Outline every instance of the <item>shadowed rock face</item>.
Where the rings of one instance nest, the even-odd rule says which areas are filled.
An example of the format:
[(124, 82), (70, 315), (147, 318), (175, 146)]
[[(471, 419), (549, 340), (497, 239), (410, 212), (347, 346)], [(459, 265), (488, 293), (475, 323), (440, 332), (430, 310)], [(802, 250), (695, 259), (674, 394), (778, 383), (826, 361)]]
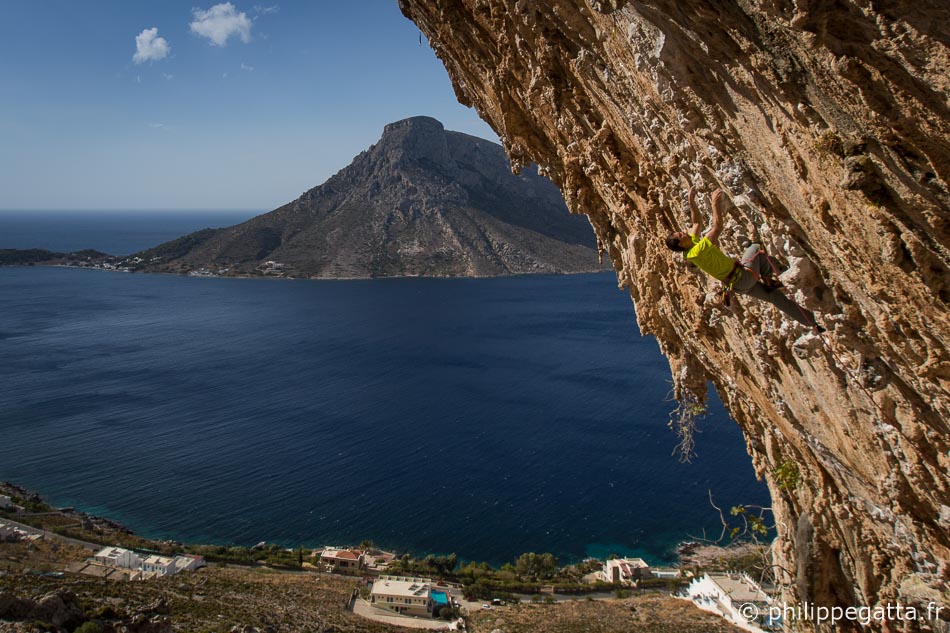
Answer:
[[(754, 465), (771, 489), (778, 535), (774, 550), (791, 598), (830, 606), (938, 601), (950, 578), (950, 442), (950, 365), (947, 305), (950, 294), (950, 193), (950, 7), (943, 1), (684, 0), (626, 1), (399, 0), (402, 11), (422, 29), (449, 72), (460, 102), (474, 106), (499, 135), (514, 165), (535, 161), (559, 185), (572, 212), (587, 214), (624, 287), (631, 293), (641, 330), (656, 336), (671, 365), (678, 395), (699, 394), (711, 379), (743, 430)], [(720, 243), (734, 256), (743, 237), (755, 236), (789, 268), (782, 276), (790, 293), (829, 329), (823, 341), (782, 318), (772, 307), (741, 296), (730, 311), (718, 302), (718, 283), (687, 267), (662, 244), (667, 233), (688, 224), (684, 193), (692, 183), (708, 193), (722, 186), (736, 203)]]
[(282, 276), (336, 278), (416, 275), (427, 276), (486, 276), (527, 273), (557, 273), (599, 270), (594, 237), (587, 219), (570, 215), (556, 186), (532, 169), (513, 176), (503, 149), (496, 144), (464, 134), (445, 131), (440, 121), (427, 117), (414, 117), (386, 125), (380, 141), (356, 157), (349, 166), (291, 203), (232, 228), (196, 232), (139, 254), (148, 263), (144, 269), (174, 272), (205, 270), (220, 274), (243, 275), (264, 273)]

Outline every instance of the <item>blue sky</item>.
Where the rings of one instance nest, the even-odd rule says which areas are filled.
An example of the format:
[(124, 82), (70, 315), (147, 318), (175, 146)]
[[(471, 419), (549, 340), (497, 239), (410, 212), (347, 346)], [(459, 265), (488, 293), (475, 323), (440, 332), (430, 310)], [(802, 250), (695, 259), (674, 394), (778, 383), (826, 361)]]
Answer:
[(246, 2), (152, 1), (0, 0), (0, 209), (271, 209), (295, 198), (302, 192), (324, 181), (377, 139), (386, 123), (414, 115), (435, 116), (451, 129), (498, 141), (473, 110), (458, 105), (445, 70), (414, 25), (400, 14), (396, 0)]

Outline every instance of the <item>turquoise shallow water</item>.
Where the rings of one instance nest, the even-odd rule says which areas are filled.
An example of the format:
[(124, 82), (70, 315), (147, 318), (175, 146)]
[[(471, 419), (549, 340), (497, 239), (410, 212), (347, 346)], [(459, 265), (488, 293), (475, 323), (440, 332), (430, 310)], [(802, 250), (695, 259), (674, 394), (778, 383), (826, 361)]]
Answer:
[(669, 559), (674, 544), (720, 524), (707, 499), (710, 488), (718, 504), (767, 503), (766, 489), (756, 482), (740, 434), (716, 401), (702, 427), (696, 461), (683, 465), (670, 455), (675, 441), (667, 427), (669, 374), (654, 340), (638, 336), (630, 299), (617, 289), (613, 274), (473, 280), (394, 280), (327, 282), (190, 278), (45, 268), (0, 268), (0, 478), (43, 491), (52, 501), (112, 517), (147, 535), (190, 541), (253, 544), (263, 539), (288, 545), (346, 544), (368, 538), (399, 551), (457, 553), (461, 558), (505, 562), (526, 551), (549, 551), (566, 560), (614, 552), (643, 555), (655, 562)]

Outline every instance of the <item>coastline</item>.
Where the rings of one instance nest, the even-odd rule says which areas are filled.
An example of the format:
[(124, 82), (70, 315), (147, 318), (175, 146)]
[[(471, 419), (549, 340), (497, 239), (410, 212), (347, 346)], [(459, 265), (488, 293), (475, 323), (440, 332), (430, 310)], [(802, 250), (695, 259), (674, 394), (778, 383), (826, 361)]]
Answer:
[[(232, 548), (252, 551), (264, 544), (286, 551), (320, 549), (329, 543), (288, 545), (263, 539), (254, 546), (239, 545), (222, 541), (192, 541), (188, 539), (158, 538), (137, 532), (121, 522), (112, 518), (84, 510), (79, 506), (58, 506), (50, 504), (47, 497), (37, 491), (5, 480), (0, 485), (0, 495), (26, 500), (37, 512), (28, 511), (24, 514), (10, 514), (9, 519), (17, 522), (39, 516), (59, 516), (73, 519), (82, 529), (82, 533), (61, 532), (62, 536), (95, 543), (102, 546), (128, 545), (148, 551), (187, 551), (197, 548)], [(648, 560), (650, 565), (666, 568), (705, 568), (728, 567), (728, 561), (744, 559), (753, 556), (762, 556), (763, 545), (744, 542), (733, 543), (727, 546), (684, 540), (675, 545), (676, 559), (663, 561), (624, 547), (615, 554), (582, 558), (572, 561), (565, 561), (559, 564), (575, 564), (588, 560), (598, 560), (616, 555), (641, 557)], [(419, 560), (429, 557), (455, 556), (446, 552), (425, 551), (415, 552), (383, 543), (374, 545)], [(459, 564), (486, 564), (495, 569), (500, 569), (505, 563), (488, 563), (458, 556)], [(373, 542), (362, 539), (342, 546), (355, 547), (359, 543)], [(92, 533), (98, 533), (102, 538), (96, 539)]]
[(227, 279), (307, 281), (374, 281), (392, 279), (404, 280), (409, 279), (457, 280), (471, 279), (475, 280), (498, 279), (507, 279), (523, 277), (553, 277), (598, 274), (616, 271), (607, 265), (593, 269), (585, 270), (555, 272), (547, 271), (510, 273), (491, 275), (429, 275), (405, 274), (378, 276), (338, 276), (334, 277), (308, 276), (225, 274), (209, 273), (179, 272), (109, 268), (58, 263), (38, 263), (0, 264), (0, 268), (56, 268), (86, 270), (111, 273), (151, 275), (161, 275), (192, 278)]
[[(148, 631), (167, 633), (178, 630), (262, 631), (299, 630), (380, 632), (385, 630), (452, 629), (450, 621), (472, 631), (494, 630), (500, 621), (516, 623), (512, 630), (549, 631), (552, 622), (571, 623), (563, 630), (586, 630), (590, 621), (609, 622), (611, 631), (666, 632), (671, 621), (682, 631), (734, 631), (717, 613), (702, 613), (693, 601), (679, 597), (703, 570), (656, 569), (634, 581), (603, 578), (610, 566), (598, 559), (567, 566), (541, 567), (545, 555), (523, 554), (514, 566), (499, 570), (457, 560), (454, 556), (411, 559), (380, 550), (372, 543), (361, 543), (356, 551), (333, 548), (285, 550), (262, 543), (243, 550), (244, 559), (215, 549), (105, 538), (93, 543), (64, 533), (64, 529), (37, 528), (7, 519), (8, 506), (0, 514), (6, 536), (0, 568), (0, 630), (35, 630), (19, 626), (22, 621), (42, 624), (44, 630)], [(373, 607), (371, 599), (382, 581), (379, 595), (386, 595), (391, 582), (411, 579), (441, 592), (446, 606), (406, 613)], [(3, 481), (0, 492), (11, 494), (41, 515), (75, 514), (92, 522), (101, 520), (71, 508), (43, 508), (40, 494)], [(356, 569), (341, 565), (342, 554), (359, 555)], [(108, 527), (127, 535), (128, 529), (108, 521)], [(277, 616), (285, 625), (273, 626)], [(249, 625), (264, 622), (264, 629)]]

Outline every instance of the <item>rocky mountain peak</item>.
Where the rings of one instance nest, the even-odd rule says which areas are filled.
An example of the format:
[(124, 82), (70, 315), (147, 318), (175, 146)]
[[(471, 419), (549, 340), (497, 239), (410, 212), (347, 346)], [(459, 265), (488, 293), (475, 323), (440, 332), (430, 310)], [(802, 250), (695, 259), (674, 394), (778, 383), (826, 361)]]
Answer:
[(439, 135), (444, 134), (445, 130), (444, 125), (435, 118), (427, 116), (410, 117), (384, 125), (382, 138), (385, 139), (393, 135), (420, 133), (425, 134), (435, 134)]
[(454, 171), (454, 164), (448, 146), (445, 129), (441, 122), (431, 117), (418, 116), (408, 118), (385, 125), (381, 139), (373, 149), (386, 155), (392, 162), (411, 164), (425, 163), (431, 166), (437, 166), (442, 170)]
[(442, 123), (430, 117), (413, 117), (386, 125), (380, 140), (326, 182), (304, 193), (297, 200), (242, 224), (217, 231), (197, 232), (141, 254), (147, 269), (174, 272), (208, 271), (212, 274), (339, 278), (397, 276), (488, 276), (512, 274), (594, 271), (600, 269), (588, 220), (570, 214), (557, 188), (530, 168), (519, 176), (512, 175), (502, 147), (485, 140), (444, 129)]

